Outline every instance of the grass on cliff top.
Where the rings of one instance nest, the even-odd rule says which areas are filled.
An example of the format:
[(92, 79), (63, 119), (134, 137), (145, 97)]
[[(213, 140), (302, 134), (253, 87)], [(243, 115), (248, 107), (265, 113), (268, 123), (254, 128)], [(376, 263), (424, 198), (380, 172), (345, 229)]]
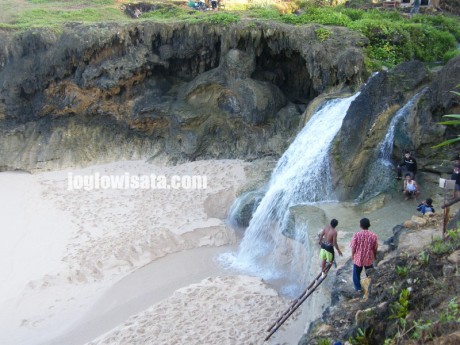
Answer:
[(0, 28), (18, 30), (25, 30), (33, 28), (48, 27), (54, 28), (59, 27), (68, 22), (77, 22), (90, 23), (108, 21), (123, 21), (126, 17), (117, 5), (121, 1), (111, 0), (65, 0), (61, 1), (49, 0), (0, 0)]
[[(370, 70), (377, 70), (383, 66), (392, 67), (404, 61), (415, 59), (427, 62), (445, 62), (460, 53), (457, 47), (460, 36), (460, 18), (443, 15), (415, 15), (411, 18), (399, 11), (376, 9), (366, 10), (347, 8), (343, 6), (325, 7), (312, 6), (310, 0), (279, 1), (271, 0), (225, 0), (225, 9), (217, 12), (208, 11), (202, 12), (188, 8), (186, 0), (168, 0), (160, 2), (156, 0), (141, 0), (137, 1), (121, 0), (0, 0), (0, 29), (23, 30), (40, 27), (61, 28), (65, 23), (74, 22), (88, 23), (107, 22), (126, 23), (136, 21), (185, 21), (193, 23), (202, 22), (221, 25), (237, 22), (242, 18), (273, 21), (296, 25), (315, 23), (325, 25), (343, 26), (363, 34), (370, 40), (364, 48), (366, 55), (366, 62)], [(137, 19), (133, 19), (124, 13), (123, 8), (127, 3), (161, 3), (160, 9), (144, 13)], [(321, 41), (327, 40), (333, 33), (329, 31), (319, 32)]]
[[(141, 0), (137, 1), (123, 0), (65, 0), (61, 1), (51, 0), (0, 0), (0, 29), (19, 30), (26, 30), (34, 28), (61, 28), (64, 24), (73, 22), (86, 23), (111, 22), (126, 23), (135, 20), (142, 21), (147, 20), (168, 21), (208, 22), (218, 24), (226, 24), (239, 21), (239, 15), (228, 11), (213, 12), (209, 11), (203, 12), (194, 10), (187, 6), (187, 0), (169, 0), (165, 1), (153, 0)], [(160, 4), (164, 7), (154, 11), (143, 13), (139, 19), (134, 19), (128, 16), (123, 10), (127, 4), (142, 3)]]

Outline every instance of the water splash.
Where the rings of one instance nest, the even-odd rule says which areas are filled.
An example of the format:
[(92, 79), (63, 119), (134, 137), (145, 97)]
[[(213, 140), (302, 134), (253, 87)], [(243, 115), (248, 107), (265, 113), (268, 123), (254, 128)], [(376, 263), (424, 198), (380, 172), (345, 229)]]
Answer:
[(305, 224), (303, 229), (294, 229), (295, 240), (290, 239), (282, 234), (287, 230), (291, 206), (296, 205), (334, 199), (331, 180), (328, 153), (333, 139), (341, 127), (343, 119), (352, 101), (357, 97), (359, 93), (347, 98), (330, 100), (315, 113), (280, 159), (272, 174), (267, 191), (256, 210), (245, 233), (238, 252), (233, 258), (226, 257), (234, 267), (259, 276), (265, 279), (289, 279), (295, 276), (295, 280), (299, 285), (299, 272), (307, 272), (308, 253), (307, 242), (301, 237), (306, 235)]

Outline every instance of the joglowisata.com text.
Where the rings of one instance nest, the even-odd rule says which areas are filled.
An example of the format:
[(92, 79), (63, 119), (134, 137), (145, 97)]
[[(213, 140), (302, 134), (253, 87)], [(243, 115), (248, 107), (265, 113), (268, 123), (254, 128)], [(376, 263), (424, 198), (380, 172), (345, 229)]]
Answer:
[(81, 190), (110, 189), (206, 189), (208, 184), (207, 175), (174, 175), (170, 176), (153, 174), (143, 175), (127, 173), (121, 174), (102, 174), (98, 173), (90, 174), (74, 174), (70, 172), (67, 177), (67, 190)]

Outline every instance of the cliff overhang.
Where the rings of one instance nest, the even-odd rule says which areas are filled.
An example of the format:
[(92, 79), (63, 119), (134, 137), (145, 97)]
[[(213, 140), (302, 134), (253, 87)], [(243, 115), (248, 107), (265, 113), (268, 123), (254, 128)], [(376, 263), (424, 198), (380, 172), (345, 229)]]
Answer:
[(333, 27), (327, 39), (317, 37), (317, 30), (322, 26), (315, 24), (300, 27), (276, 23), (243, 20), (237, 24), (223, 25), (142, 22), (126, 24), (67, 25), (61, 33), (45, 29), (19, 33), (0, 33), (0, 122), (2, 148), (0, 162), (3, 170), (20, 169), (35, 170), (87, 164), (102, 161), (160, 156), (175, 160), (206, 158), (241, 158), (282, 153), (297, 130), (301, 114), (309, 102), (330, 87), (358, 87), (365, 78), (364, 59), (361, 48), (366, 38), (345, 28)]

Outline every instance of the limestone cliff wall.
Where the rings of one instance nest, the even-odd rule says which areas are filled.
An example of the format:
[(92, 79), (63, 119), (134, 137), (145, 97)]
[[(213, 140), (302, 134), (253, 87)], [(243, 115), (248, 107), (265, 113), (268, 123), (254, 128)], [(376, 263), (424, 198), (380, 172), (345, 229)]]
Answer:
[(361, 48), (364, 38), (344, 28), (328, 28), (332, 33), (326, 40), (317, 38), (318, 25), (300, 27), (280, 24), (243, 21), (233, 25), (166, 23), (103, 24), (87, 26), (72, 23), (61, 32), (38, 30), (21, 33), (0, 32), (0, 169), (49, 169), (119, 159), (151, 157), (179, 160), (215, 157), (236, 157), (245, 158), (282, 153), (297, 130), (301, 113), (312, 99), (330, 87), (358, 86), (365, 78)]
[[(333, 179), (339, 198), (344, 200), (358, 198), (366, 181), (379, 178), (379, 172), (369, 172), (370, 164), (378, 158), (376, 150), (386, 135), (390, 121), (397, 111), (406, 104), (408, 100), (418, 92), (420, 94), (405, 120), (400, 124), (395, 133), (392, 161), (399, 163), (404, 151), (409, 149), (417, 159), (419, 171), (427, 171), (439, 173), (447, 173), (452, 171), (452, 161), (458, 153), (459, 144), (433, 150), (435, 145), (458, 134), (458, 130), (437, 124), (443, 120), (442, 115), (459, 112), (460, 98), (451, 92), (459, 83), (460, 58), (455, 58), (437, 72), (431, 72), (420, 62), (415, 61), (404, 63), (389, 71), (381, 72), (370, 79), (358, 97), (351, 105), (343, 122), (343, 126), (335, 139), (330, 158), (333, 171)], [(383, 174), (392, 179), (395, 173), (384, 170)]]

